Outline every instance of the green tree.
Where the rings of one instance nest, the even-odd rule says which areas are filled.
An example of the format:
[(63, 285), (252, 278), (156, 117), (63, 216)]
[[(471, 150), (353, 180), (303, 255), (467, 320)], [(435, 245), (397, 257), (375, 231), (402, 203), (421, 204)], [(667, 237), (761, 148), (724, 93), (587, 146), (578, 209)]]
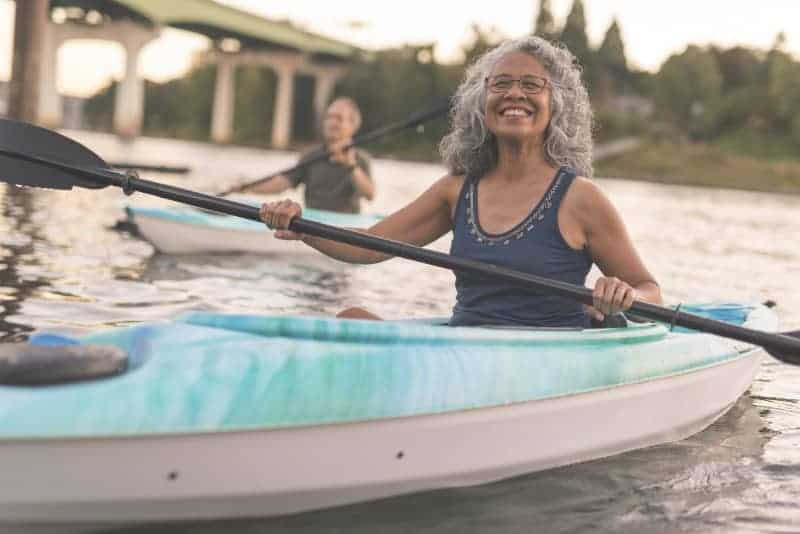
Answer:
[(556, 39), (558, 35), (554, 19), (550, 5), (550, 0), (540, 0), (539, 11), (534, 23), (534, 29), (533, 34), (539, 36), (548, 40), (552, 40)]
[(723, 80), (722, 92), (724, 94), (757, 84), (763, 73), (763, 61), (755, 51), (741, 46), (736, 46), (728, 49), (711, 48), (719, 65)]
[(607, 101), (616, 94), (624, 92), (628, 84), (630, 75), (628, 70), (624, 44), (618, 22), (615, 18), (607, 30), (601, 45), (596, 54), (596, 78), (594, 87), (595, 91), (594, 100), (599, 103)]
[(216, 66), (209, 64), (198, 64), (185, 77), (162, 83), (145, 82), (145, 103), (143, 123), (143, 134), (152, 136), (180, 138), (194, 140), (209, 140), (213, 97), (216, 77)]
[(583, 4), (583, 0), (575, 0), (569, 13), (564, 27), (559, 38), (562, 43), (573, 53), (582, 67), (584, 72), (583, 76), (586, 83), (591, 91), (597, 82), (598, 74), (595, 64), (594, 53), (590, 47), (586, 31), (586, 22)]
[(585, 67), (591, 61), (591, 52), (586, 31), (586, 22), (582, 0), (575, 0), (569, 13), (564, 27), (559, 38)]
[(722, 76), (714, 53), (691, 44), (684, 52), (670, 56), (662, 66), (656, 77), (655, 101), (657, 110), (662, 117), (672, 122), (678, 129), (687, 133), (692, 137), (700, 137), (707, 132), (709, 116), (708, 110), (721, 94)]
[[(361, 60), (351, 65), (347, 76), (337, 84), (336, 94), (349, 96), (355, 99), (362, 111), (363, 118), (362, 133), (405, 118), (414, 113), (432, 106), (435, 102), (453, 94), (463, 74), (463, 65), (439, 65), (435, 60), (435, 49), (433, 45), (407, 46), (375, 52), (369, 61)], [(420, 129), (408, 130), (371, 146), (370, 150), (392, 154), (403, 154), (428, 159), (436, 158), (438, 142), (444, 134), (447, 125), (446, 120), (436, 120), (426, 124)], [(489, 46), (481, 39), (480, 46)]]
[(464, 56), (464, 66), (470, 65), (479, 57), (502, 42), (506, 38), (495, 28), (484, 29), (479, 24), (472, 24), (471, 29), (472, 34), (470, 39), (466, 44), (462, 46), (462, 52)]
[(236, 70), (235, 79), (234, 112), (232, 142), (237, 144), (254, 145), (268, 145), (272, 130), (273, 114), (277, 83), (277, 75), (269, 68), (257, 66), (239, 65)]
[(785, 131), (791, 128), (791, 123), (800, 106), (800, 63), (796, 62), (791, 55), (773, 48), (768, 57), (767, 64), (768, 77), (767, 82), (768, 92), (773, 112), (773, 118), (777, 126)]
[(614, 18), (605, 35), (600, 47), (597, 52), (597, 58), (599, 65), (610, 72), (621, 80), (626, 78), (628, 74), (628, 69), (625, 48), (617, 19)]
[(84, 112), (87, 126), (93, 130), (104, 131), (108, 131), (112, 130), (114, 102), (118, 83), (112, 80), (109, 84), (101, 89), (86, 101), (84, 108)]
[(797, 149), (800, 149), (800, 111), (795, 116), (792, 122), (792, 130), (791, 135), (793, 143)]

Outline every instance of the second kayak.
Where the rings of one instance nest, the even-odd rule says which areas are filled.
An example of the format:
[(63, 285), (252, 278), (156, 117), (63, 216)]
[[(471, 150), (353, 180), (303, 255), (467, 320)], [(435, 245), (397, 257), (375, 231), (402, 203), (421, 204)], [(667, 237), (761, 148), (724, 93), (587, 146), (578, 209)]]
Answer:
[[(265, 225), (254, 221), (230, 216), (213, 214), (190, 207), (151, 208), (128, 206), (126, 210), (128, 221), (134, 225), (141, 237), (151, 243), (160, 253), (173, 254), (232, 253), (239, 252), (265, 254), (320, 255), (316, 251), (299, 242), (277, 240)], [(302, 217), (315, 221), (337, 226), (362, 228), (371, 226), (382, 218), (377, 215), (340, 213), (322, 210), (304, 209)]]

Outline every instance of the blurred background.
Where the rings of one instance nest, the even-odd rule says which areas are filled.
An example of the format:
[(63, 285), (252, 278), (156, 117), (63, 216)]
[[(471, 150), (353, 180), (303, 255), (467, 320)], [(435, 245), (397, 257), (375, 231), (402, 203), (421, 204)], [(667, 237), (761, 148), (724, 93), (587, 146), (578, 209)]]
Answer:
[[(393, 5), (347, 0), (329, 5), (307, 0), (289, 2), (246, 0), (197, 1), (100, 0), (0, 1), (0, 113), (15, 114), (26, 98), (36, 121), (47, 126), (115, 132), (123, 136), (152, 136), (296, 150), (317, 141), (317, 119), (325, 102), (339, 93), (353, 96), (364, 109), (364, 132), (422, 110), (438, 97), (451, 95), (473, 58), (505, 38), (532, 33), (566, 44), (581, 62), (596, 110), (597, 174), (617, 177), (773, 191), (800, 191), (800, 5), (792, 0), (775, 0), (757, 5), (742, 1), (709, 1), (637, 2), (630, 0), (513, 0), (451, 4), (409, 0)], [(439, 120), (420, 133), (411, 131), (371, 147), (378, 156), (435, 161), (437, 144), (447, 125)], [(20, 57), (15, 84), (9, 85), (14, 49)]]

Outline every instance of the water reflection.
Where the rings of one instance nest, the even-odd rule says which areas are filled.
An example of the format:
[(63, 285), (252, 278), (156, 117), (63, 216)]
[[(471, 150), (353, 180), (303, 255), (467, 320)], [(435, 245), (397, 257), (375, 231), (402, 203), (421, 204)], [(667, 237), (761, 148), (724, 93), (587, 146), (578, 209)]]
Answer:
[(2, 236), (0, 243), (0, 254), (3, 262), (0, 267), (0, 342), (26, 340), (26, 334), (35, 328), (22, 321), (18, 323), (14, 319), (20, 311), (22, 302), (34, 295), (48, 296), (41, 289), (49, 286), (47, 278), (25, 273), (25, 266), (35, 267), (39, 265), (34, 250), (35, 244), (41, 240), (39, 229), (32, 221), (32, 190), (1, 184), (0, 189), (0, 204), (3, 216), (0, 221)]
[(200, 254), (177, 256), (157, 254), (151, 258), (141, 276), (143, 281), (148, 281), (158, 287), (187, 295), (194, 295), (204, 303), (205, 309), (221, 311), (261, 313), (330, 314), (342, 301), (350, 299), (351, 291), (354, 287), (354, 274), (360, 267), (332, 261), (326, 258), (305, 258), (301, 261), (265, 255), (234, 254), (222, 255)]

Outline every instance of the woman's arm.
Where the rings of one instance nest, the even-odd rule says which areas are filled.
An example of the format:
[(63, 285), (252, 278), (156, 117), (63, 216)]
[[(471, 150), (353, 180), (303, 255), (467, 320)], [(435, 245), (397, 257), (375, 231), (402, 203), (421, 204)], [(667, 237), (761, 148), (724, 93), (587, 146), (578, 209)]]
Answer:
[[(358, 231), (389, 239), (421, 246), (426, 245), (444, 235), (452, 226), (451, 214), (463, 177), (446, 176), (435, 183), (425, 192), (405, 207), (383, 219), (368, 229), (353, 229)], [(285, 200), (262, 205), (261, 218), (269, 227), (277, 229), (275, 236), (281, 239), (301, 239), (308, 245), (333, 258), (350, 263), (375, 263), (389, 259), (390, 255), (369, 250), (313, 236), (305, 236), (286, 230), (292, 218), (302, 214), (300, 206), (292, 201)]]
[[(655, 279), (645, 266), (630, 237), (620, 214), (600, 188), (596, 184), (585, 179), (577, 179), (574, 183), (575, 191), (571, 212), (578, 220), (584, 244), (588, 248), (593, 259), (605, 276), (596, 281), (594, 292), (594, 310), (589, 311), (598, 319), (602, 319), (604, 315), (611, 315), (629, 308), (634, 300), (642, 300), (661, 305), (662, 299), (660, 287)], [(570, 189), (567, 198), (574, 192)]]

